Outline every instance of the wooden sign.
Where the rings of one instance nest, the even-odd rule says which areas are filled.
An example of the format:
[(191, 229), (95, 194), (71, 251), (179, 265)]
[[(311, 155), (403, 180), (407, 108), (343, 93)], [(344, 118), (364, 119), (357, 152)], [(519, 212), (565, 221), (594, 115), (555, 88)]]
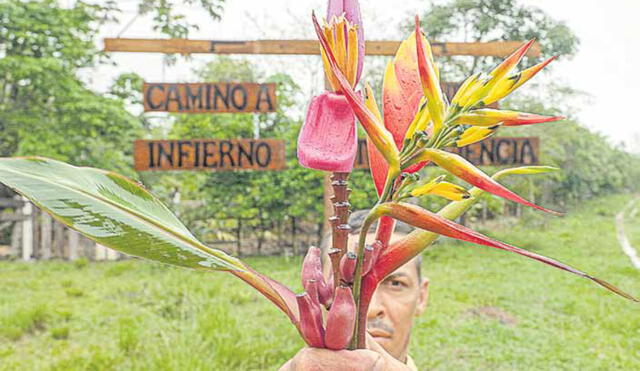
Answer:
[[(104, 51), (111, 52), (132, 52), (178, 54), (204, 53), (209, 54), (251, 54), (302, 55), (320, 55), (320, 50), (318, 40), (264, 40), (242, 41), (203, 40), (183, 39), (145, 39), (123, 38), (104, 38)], [(520, 41), (494, 41), (490, 42), (431, 42), (433, 54), (437, 56), (453, 56), (457, 55), (476, 56), (489, 56), (506, 57), (524, 43)], [(365, 48), (366, 55), (373, 56), (394, 56), (400, 44), (400, 41), (366, 41)], [(527, 56), (534, 57), (540, 56), (540, 45), (536, 41), (527, 52)]]
[(275, 91), (276, 83), (263, 84), (251, 83), (228, 83), (143, 83), (143, 103), (145, 111), (185, 113), (207, 113), (274, 112), (277, 107), (277, 103)]
[(283, 140), (273, 139), (248, 139), (222, 140), (213, 139), (209, 140), (135, 140), (134, 145), (134, 152), (135, 170), (140, 171), (167, 170), (195, 170), (218, 171), (241, 170), (282, 170), (286, 167), (285, 154), (285, 144)]
[[(535, 137), (495, 137), (460, 148), (447, 148), (448, 151), (456, 153), (460, 155), (476, 166), (516, 166), (535, 165), (539, 164), (539, 138)], [(369, 169), (368, 157), (365, 139), (360, 139), (358, 145), (358, 150), (356, 159), (355, 168), (364, 169)]]

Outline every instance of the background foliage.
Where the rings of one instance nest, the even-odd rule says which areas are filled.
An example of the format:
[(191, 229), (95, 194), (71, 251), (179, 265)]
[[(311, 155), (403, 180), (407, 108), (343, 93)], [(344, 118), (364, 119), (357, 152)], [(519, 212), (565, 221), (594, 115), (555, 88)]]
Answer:
[[(322, 173), (300, 168), (295, 157), (296, 136), (302, 121), (291, 111), (308, 100), (287, 74), (271, 74), (241, 58), (214, 57), (196, 70), (199, 79), (206, 81), (244, 81), (277, 82), (280, 109), (274, 114), (171, 115), (164, 117), (131, 114), (128, 109), (140, 106), (142, 78), (132, 73), (121, 74), (113, 83), (107, 94), (98, 94), (88, 89), (79, 73), (101, 63), (112, 63), (95, 48), (97, 33), (101, 26), (120, 17), (116, 2), (104, 2), (102, 6), (78, 1), (71, 7), (62, 7), (56, 0), (26, 1), (10, 0), (0, 3), (0, 48), (5, 53), (0, 60), (0, 154), (5, 156), (38, 154), (74, 163), (116, 170), (139, 179), (173, 206), (188, 225), (202, 235), (215, 229), (220, 218), (251, 218), (255, 226), (266, 228), (289, 217), (302, 218), (312, 223), (322, 223)], [(513, 185), (518, 192), (536, 199), (546, 206), (564, 206), (606, 193), (637, 190), (640, 168), (638, 158), (570, 119), (553, 127), (541, 126), (504, 130), (500, 135), (540, 136), (543, 164), (561, 167), (562, 171), (546, 179), (518, 180)], [(429, 37), (436, 40), (481, 41), (535, 38), (542, 43), (542, 56), (557, 55), (570, 58), (580, 43), (572, 31), (537, 8), (521, 6), (514, 0), (453, 0), (447, 3), (428, 7), (423, 16), (429, 26)], [(132, 169), (132, 140), (139, 138), (251, 138), (258, 132), (261, 137), (286, 139), (288, 170), (281, 172), (161, 173), (136, 174)], [(182, 2), (139, 0), (139, 15), (153, 14), (155, 28), (168, 36), (186, 36), (194, 27), (180, 13), (180, 4), (200, 6), (214, 19), (221, 14), (223, 0)], [(533, 85), (502, 105), (532, 112), (570, 114), (575, 108), (567, 104), (580, 93), (563, 86), (544, 87), (545, 95), (537, 94)], [(439, 58), (445, 80), (458, 81), (465, 75), (485, 69), (496, 62), (495, 58), (453, 58)], [(352, 203), (355, 209), (368, 208), (376, 198), (368, 172), (360, 170), (352, 173)], [(478, 206), (475, 216), (501, 214), (506, 206), (500, 199), (488, 197), (485, 208)], [(382, 71), (369, 71), (368, 79), (379, 85)], [(434, 210), (441, 201), (429, 199), (420, 201)], [(408, 25), (402, 25), (397, 37), (406, 33)], [(525, 64), (538, 62), (530, 58)]]

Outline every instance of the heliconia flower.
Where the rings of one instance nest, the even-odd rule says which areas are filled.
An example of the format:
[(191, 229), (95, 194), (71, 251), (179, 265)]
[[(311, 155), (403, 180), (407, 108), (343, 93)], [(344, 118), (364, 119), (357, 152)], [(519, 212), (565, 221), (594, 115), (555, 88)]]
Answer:
[(507, 110), (500, 110), (485, 108), (470, 111), (460, 115), (454, 122), (455, 124), (488, 127), (500, 124), (503, 126), (518, 126), (557, 121), (565, 118), (562, 116), (546, 116)]
[(426, 99), (423, 98), (420, 103), (419, 109), (410, 125), (409, 126), (405, 134), (405, 140), (411, 139), (416, 132), (425, 131), (427, 128), (431, 120), (428, 109), (427, 108)]
[[(417, 52), (415, 32), (413, 33), (401, 43), (393, 60), (388, 63), (383, 77), (382, 96), (382, 106), (384, 114), (384, 125), (393, 137), (397, 148), (402, 149), (404, 140), (409, 128), (419, 110), (423, 96), (420, 76), (418, 71)], [(368, 142), (368, 154), (371, 173), (377, 190), (380, 195), (386, 181), (387, 167), (380, 152)], [(406, 172), (414, 172), (419, 170), (426, 164), (422, 163), (404, 170)], [(427, 125), (430, 121), (428, 115), (422, 117), (427, 120), (422, 122), (422, 130), (428, 130)]]
[(415, 197), (432, 194), (440, 196), (453, 201), (461, 201), (459, 200), (470, 198), (471, 196), (466, 189), (460, 186), (442, 180), (446, 177), (442, 175), (422, 185), (415, 188), (410, 192), (411, 196)]
[(504, 78), (497, 83), (490, 92), (487, 97), (483, 99), (483, 105), (489, 105), (501, 99), (510, 94), (529, 80), (554, 60), (557, 58), (554, 56), (538, 64), (524, 70), (514, 75)]
[[(377, 261), (370, 276), (381, 277), (385, 277), (402, 265), (406, 264), (409, 260), (432, 244), (440, 235), (431, 231), (421, 230), (415, 230), (408, 235), (398, 240), (378, 255)], [(470, 209), (477, 200), (485, 191), (475, 187), (469, 190), (469, 192), (472, 198), (451, 202), (437, 212), (438, 215), (449, 220), (455, 220)], [(540, 174), (558, 170), (557, 168), (546, 166), (522, 166), (524, 167), (509, 168), (501, 170), (494, 174), (491, 178), (497, 181), (508, 175), (517, 175)], [(382, 216), (382, 218), (391, 218), (388, 216)]]
[(335, 300), (330, 309), (327, 316), (325, 336), (324, 341), (327, 348), (334, 350), (340, 350), (345, 348), (348, 344), (352, 337), (355, 325), (356, 313), (357, 311), (355, 302), (350, 287), (341, 286), (337, 288)]
[(418, 69), (420, 76), (423, 90), (429, 114), (434, 126), (433, 133), (437, 134), (442, 127), (446, 108), (446, 104), (444, 98), (441, 88), (436, 68), (434, 63), (430, 45), (427, 39), (422, 37), (422, 33), (420, 29), (420, 25), (419, 16), (415, 17), (415, 31)]
[[(543, 256), (493, 239), (415, 205), (404, 203), (392, 203), (391, 202), (381, 204), (375, 207), (373, 211), (376, 215), (383, 215), (390, 216), (396, 219), (419, 228), (436, 233), (440, 235), (494, 248), (516, 253), (588, 279), (621, 296), (637, 302), (638, 300), (607, 282), (594, 277), (554, 259)], [(414, 256), (417, 252), (407, 248), (404, 252)], [(396, 259), (400, 259), (403, 257), (397, 256)], [(387, 261), (386, 264), (391, 263)]]
[[(347, 41), (348, 59), (347, 65), (350, 67), (349, 71), (355, 70), (354, 82), (353, 87), (360, 79), (363, 67), (365, 52), (365, 42), (362, 18), (358, 0), (329, 0), (326, 19), (331, 22), (334, 17), (344, 17), (348, 23), (347, 27), (349, 28)], [(348, 71), (345, 74), (351, 82), (352, 81)], [(328, 66), (325, 64), (325, 71)], [(357, 44), (357, 48), (352, 47)], [(351, 31), (355, 29), (355, 32)]]
[(399, 152), (390, 133), (386, 130), (383, 124), (365, 105), (360, 98), (354, 91), (340, 70), (333, 52), (330, 48), (327, 39), (314, 14), (313, 13), (312, 17), (316, 33), (323, 49), (326, 54), (331, 70), (335, 76), (341, 90), (366, 132), (368, 136), (378, 149), (394, 172), (399, 172)]
[(323, 348), (325, 347), (324, 339), (325, 333), (322, 323), (322, 315), (321, 310), (313, 301), (308, 293), (305, 292), (296, 296), (298, 306), (300, 314), (300, 321), (298, 327), (300, 334), (308, 345), (312, 347)]
[(416, 162), (429, 160), (450, 173), (463, 180), (483, 190), (511, 201), (535, 208), (546, 212), (558, 215), (563, 215), (555, 211), (544, 208), (524, 199), (506, 188), (494, 180), (462, 157), (456, 154), (437, 149), (429, 148), (423, 150), (419, 156), (413, 160)]
[(352, 109), (343, 95), (327, 92), (313, 98), (308, 108), (305, 121), (298, 138), (297, 156), (300, 164), (305, 167), (318, 170), (337, 172), (350, 172), (353, 167), (357, 153), (357, 136), (355, 119)]
[(455, 144), (458, 147), (463, 147), (486, 139), (495, 134), (496, 130), (500, 125), (496, 125), (489, 128), (477, 126), (473, 126), (465, 130), (456, 141)]
[(559, 170), (559, 168), (548, 166), (521, 166), (523, 167), (510, 168), (501, 170), (495, 173), (492, 177), (494, 179), (498, 179), (506, 175), (526, 175), (541, 174)]
[(530, 40), (514, 52), (495, 68), (486, 76), (479, 75), (465, 87), (465, 93), (456, 100), (457, 104), (462, 107), (473, 107), (484, 99), (492, 91), (494, 87), (510, 73), (521, 60), (529, 49), (533, 44), (535, 40)]
[(476, 73), (476, 74), (469, 76), (459, 87), (451, 101), (451, 105), (457, 107), (462, 107), (462, 101), (466, 99), (469, 91), (476, 87), (482, 77), (482, 73)]

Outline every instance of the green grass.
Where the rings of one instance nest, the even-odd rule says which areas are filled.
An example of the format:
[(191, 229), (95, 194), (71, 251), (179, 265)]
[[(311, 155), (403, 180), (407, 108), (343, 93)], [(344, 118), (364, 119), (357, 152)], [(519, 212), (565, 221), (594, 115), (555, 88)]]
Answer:
[[(0, 262), (0, 370), (275, 370), (303, 345), (292, 325), (269, 303), (238, 280), (223, 273), (206, 274), (132, 260), (115, 263), (34, 263)], [(615, 296), (587, 281), (511, 254), (446, 240), (425, 252), (424, 272), (431, 280), (430, 304), (426, 314), (417, 321), (410, 352), (421, 369), (582, 369), (640, 369), (640, 306)], [(632, 267), (617, 245), (613, 220), (615, 214), (630, 200), (630, 196), (613, 196), (582, 205), (564, 218), (550, 218), (530, 213), (519, 226), (490, 232), (493, 236), (556, 258), (607, 280), (636, 295), (640, 295), (640, 272)], [(253, 258), (248, 261), (259, 270), (298, 289), (299, 259)], [(627, 228), (640, 229), (640, 219), (627, 220)]]

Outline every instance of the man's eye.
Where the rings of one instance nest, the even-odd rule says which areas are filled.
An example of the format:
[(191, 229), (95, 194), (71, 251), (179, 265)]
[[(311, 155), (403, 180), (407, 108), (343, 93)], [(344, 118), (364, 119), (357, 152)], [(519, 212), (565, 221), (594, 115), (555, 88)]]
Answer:
[(392, 287), (392, 288), (399, 289), (407, 287), (406, 283), (403, 282), (399, 280), (389, 280), (388, 283), (388, 285)]

